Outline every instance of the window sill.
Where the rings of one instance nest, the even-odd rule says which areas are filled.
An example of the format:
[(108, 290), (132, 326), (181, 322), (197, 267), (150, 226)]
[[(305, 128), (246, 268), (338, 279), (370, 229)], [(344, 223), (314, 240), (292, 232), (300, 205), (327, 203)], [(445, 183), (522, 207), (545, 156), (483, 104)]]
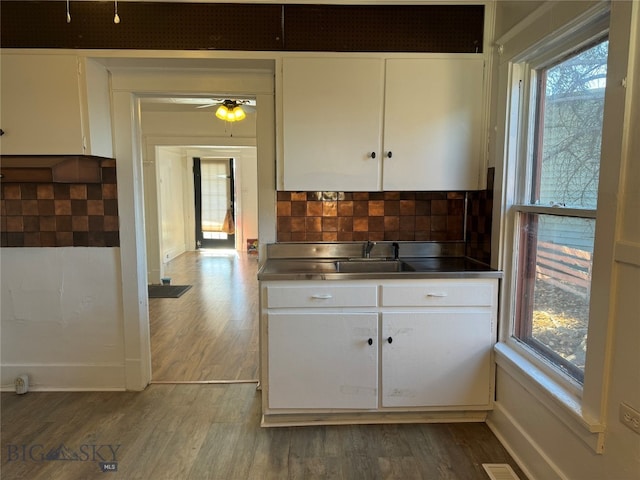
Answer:
[(527, 358), (523, 353), (518, 351), (518, 346), (501, 342), (495, 345), (496, 363), (519, 383), (541, 403), (569, 429), (595, 452), (599, 454), (603, 453), (605, 424), (592, 418), (584, 412), (580, 399)]

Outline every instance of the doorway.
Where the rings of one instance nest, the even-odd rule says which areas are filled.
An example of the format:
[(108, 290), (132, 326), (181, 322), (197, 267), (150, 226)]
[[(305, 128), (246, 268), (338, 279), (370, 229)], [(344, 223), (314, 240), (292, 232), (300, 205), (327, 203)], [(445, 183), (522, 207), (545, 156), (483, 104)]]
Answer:
[[(227, 125), (214, 117), (213, 112), (193, 107), (196, 99), (183, 100), (180, 105), (145, 97), (141, 110), (141, 127), (144, 157), (143, 170), (147, 253), (155, 256), (146, 263), (159, 262), (160, 279), (175, 285), (190, 285), (189, 289), (179, 298), (150, 298), (148, 304), (151, 356), (151, 382), (156, 383), (205, 383), (257, 381), (258, 356), (257, 257), (247, 255), (245, 238), (258, 238), (257, 149), (255, 145), (255, 115), (248, 114), (242, 126), (245, 137), (234, 136), (242, 129), (236, 128), (232, 139)], [(216, 136), (196, 136), (206, 132)], [(182, 130), (184, 125), (189, 125), (189, 132)]]
[[(157, 147), (155, 137), (148, 137), (147, 153), (155, 155), (154, 162), (145, 164), (145, 174), (158, 183), (155, 191), (161, 198), (152, 199), (153, 188), (145, 189), (145, 201), (157, 214), (157, 227), (145, 229), (149, 232), (148, 244), (158, 243), (161, 253), (163, 278), (169, 278), (172, 285), (192, 285), (182, 297), (167, 299), (149, 299), (149, 313), (152, 383), (207, 383), (257, 381), (258, 355), (258, 311), (257, 256), (247, 254), (243, 238), (257, 236), (257, 149), (251, 146), (177, 146), (176, 143), (193, 143), (187, 139), (163, 138), (164, 143), (173, 142), (171, 147)], [(178, 243), (185, 244), (185, 250), (165, 261), (166, 248), (171, 239), (153, 240), (152, 236), (170, 232), (174, 241), (178, 233), (162, 223), (177, 223), (176, 215), (166, 216), (164, 210), (173, 210), (179, 202), (183, 204), (184, 236)], [(223, 224), (227, 211), (237, 227), (232, 234)], [(172, 162), (181, 167), (171, 169), (164, 175), (154, 175), (153, 171), (167, 171), (163, 162)], [(197, 247), (196, 236), (199, 232), (202, 240), (211, 240)], [(148, 227), (154, 216), (150, 214), (144, 219)], [(182, 194), (178, 192), (177, 185), (185, 185)], [(181, 179), (175, 178), (179, 173), (185, 176)]]
[(195, 218), (195, 228), (196, 248), (235, 248), (235, 176), (234, 159), (193, 158)]

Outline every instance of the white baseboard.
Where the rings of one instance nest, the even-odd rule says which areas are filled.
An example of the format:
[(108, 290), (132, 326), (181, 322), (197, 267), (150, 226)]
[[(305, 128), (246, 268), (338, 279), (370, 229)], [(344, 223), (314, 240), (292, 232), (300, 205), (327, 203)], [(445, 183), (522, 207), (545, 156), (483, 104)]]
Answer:
[(122, 391), (126, 390), (124, 364), (109, 364), (89, 365), (67, 364), (48, 365), (38, 364), (24, 364), (22, 365), (1, 365), (0, 370), (0, 391), (15, 391), (14, 381), (17, 376), (26, 373), (29, 377), (29, 391)]
[(524, 473), (526, 474), (529, 480), (567, 480), (567, 478), (547, 456), (537, 443), (523, 430), (519, 424), (499, 402), (494, 402), (494, 408), (489, 414), (486, 423)]
[(163, 260), (162, 260), (165, 265), (174, 259), (181, 255), (187, 251), (186, 244), (182, 244), (181, 246), (168, 249), (163, 252)]

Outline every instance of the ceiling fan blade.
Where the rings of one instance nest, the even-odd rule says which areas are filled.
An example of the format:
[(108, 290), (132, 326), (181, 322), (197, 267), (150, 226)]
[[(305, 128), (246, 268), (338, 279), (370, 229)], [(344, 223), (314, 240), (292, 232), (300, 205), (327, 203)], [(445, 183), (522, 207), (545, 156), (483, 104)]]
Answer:
[(216, 107), (222, 104), (223, 103), (214, 103), (210, 104), (202, 105), (195, 107), (198, 109), (207, 108)]
[[(246, 113), (254, 113), (256, 112), (256, 108), (255, 106), (247, 105), (242, 105), (242, 104), (238, 106), (241, 107), (245, 112)], [(197, 106), (196, 109), (202, 109), (216, 107), (217, 107), (223, 104), (218, 103), (216, 104), (211, 104), (207, 105)]]

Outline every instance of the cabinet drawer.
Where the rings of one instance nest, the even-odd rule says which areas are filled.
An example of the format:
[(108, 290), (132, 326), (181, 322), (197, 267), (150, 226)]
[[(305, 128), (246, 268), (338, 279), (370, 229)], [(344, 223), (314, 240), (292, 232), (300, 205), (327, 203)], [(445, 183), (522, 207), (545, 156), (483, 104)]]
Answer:
[(326, 307), (375, 307), (377, 303), (377, 285), (371, 285), (349, 286), (323, 285), (315, 286), (271, 286), (267, 287), (267, 308)]
[(435, 280), (416, 283), (389, 285), (382, 285), (382, 306), (492, 306), (495, 301), (495, 281), (458, 281)]

